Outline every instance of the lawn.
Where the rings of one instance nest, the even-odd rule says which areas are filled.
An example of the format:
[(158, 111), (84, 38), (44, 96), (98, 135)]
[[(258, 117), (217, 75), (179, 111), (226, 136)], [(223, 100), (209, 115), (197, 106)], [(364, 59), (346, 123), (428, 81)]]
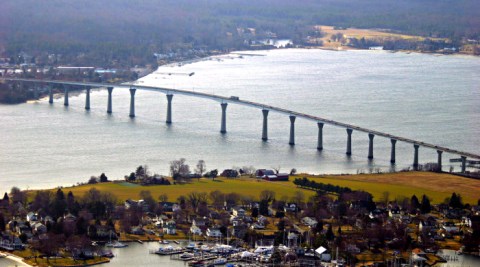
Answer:
[(210, 192), (216, 190), (226, 193), (232, 192), (257, 198), (262, 190), (271, 190), (275, 192), (277, 200), (284, 196), (291, 198), (297, 190), (305, 193), (306, 199), (316, 193), (312, 191), (296, 188), (292, 180), (297, 177), (306, 177), (322, 183), (328, 183), (350, 188), (356, 190), (363, 190), (371, 193), (376, 201), (381, 200), (384, 192), (388, 191), (391, 200), (402, 196), (410, 198), (414, 193), (419, 198), (424, 194), (430, 197), (433, 203), (441, 203), (454, 192), (460, 193), (465, 203), (476, 203), (480, 195), (480, 180), (465, 178), (449, 174), (442, 174), (427, 172), (401, 172), (399, 173), (348, 175), (330, 175), (326, 176), (298, 175), (290, 178), (289, 182), (271, 182), (249, 178), (232, 179), (218, 178), (213, 181), (209, 179), (193, 179), (191, 183), (184, 184), (147, 186), (134, 185), (124, 182), (106, 183), (63, 188), (64, 192), (72, 191), (76, 196), (80, 196), (93, 187), (101, 191), (108, 191), (114, 194), (121, 201), (128, 199), (138, 199), (140, 191), (148, 189), (156, 200), (162, 194), (166, 194), (169, 201), (174, 201), (181, 195), (185, 196), (191, 192)]
[(414, 194), (419, 198), (424, 194), (431, 198), (434, 204), (443, 202), (445, 198), (450, 197), (453, 192), (460, 193), (465, 203), (476, 204), (480, 196), (480, 180), (466, 178), (446, 173), (420, 172), (400, 172), (398, 173), (372, 174), (324, 176), (300, 175), (296, 177), (306, 177), (322, 183), (328, 183), (341, 186), (348, 187), (355, 190), (363, 190), (371, 193), (376, 201), (381, 200), (383, 193), (388, 190), (391, 200), (401, 196), (410, 197)]

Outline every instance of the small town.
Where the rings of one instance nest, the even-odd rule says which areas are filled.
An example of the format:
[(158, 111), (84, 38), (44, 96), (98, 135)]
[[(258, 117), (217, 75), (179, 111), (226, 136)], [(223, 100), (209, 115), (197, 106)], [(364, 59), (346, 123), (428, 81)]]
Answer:
[[(461, 195), (454, 193), (442, 203), (432, 204), (426, 195), (413, 195), (409, 198), (391, 199), (386, 192), (380, 200), (374, 201), (372, 195), (366, 192), (319, 182), (298, 175), (293, 168), (290, 173), (281, 173), (273, 169), (227, 169), (219, 173), (216, 169), (206, 172), (204, 162), (199, 161), (195, 174), (191, 174), (183, 160), (171, 162), (172, 177), (151, 175), (147, 166), (140, 166), (123, 180), (111, 181), (103, 173), (98, 177), (92, 176), (87, 183), (75, 187), (93, 186), (81, 195), (75, 195), (65, 187), (52, 190), (22, 191), (15, 187), (1, 199), (0, 227), (2, 256), (20, 257), (33, 266), (82, 266), (107, 262), (115, 256), (111, 249), (128, 247), (130, 243), (157, 242), (158, 249), (144, 252), (186, 262), (190, 266), (210, 266), (228, 264), (235, 266), (393, 266), (428, 266), (458, 260), (456, 256), (461, 254), (480, 255), (480, 203), (463, 203)], [(154, 198), (148, 189), (151, 185), (167, 189), (174, 184), (189, 184), (205, 180), (221, 181), (236, 180), (251, 180), (261, 184), (278, 184), (292, 182), (297, 188), (292, 197), (280, 196), (270, 189), (262, 190), (257, 199), (235, 193), (193, 191), (172, 200), (164, 192)], [(98, 191), (95, 186), (103, 184), (127, 184), (144, 188), (136, 198), (120, 199), (112, 192)], [(443, 255), (437, 252), (444, 249), (453, 251), (454, 255)], [(314, 193), (307, 198), (305, 191)]]

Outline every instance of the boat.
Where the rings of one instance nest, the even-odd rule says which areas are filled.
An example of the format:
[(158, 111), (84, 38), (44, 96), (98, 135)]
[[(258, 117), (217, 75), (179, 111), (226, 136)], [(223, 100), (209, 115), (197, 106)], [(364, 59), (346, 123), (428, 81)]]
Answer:
[(169, 244), (170, 242), (166, 240), (160, 240), (159, 243), (162, 244)]
[(0, 258), (4, 258), (8, 256), (7, 255), (3, 253), (0, 253)]
[(189, 266), (198, 267), (202, 266), (202, 267), (206, 264), (205, 263), (203, 260), (200, 260), (196, 261), (192, 261), (188, 263)]
[(195, 249), (196, 246), (195, 243), (190, 243), (184, 248), (191, 250)]
[(112, 251), (108, 250), (103, 250), (99, 252), (99, 256), (104, 257), (112, 258), (114, 257), (114, 253), (113, 255)]
[(219, 257), (221, 258), (218, 258), (213, 261), (213, 265), (223, 265), (227, 263), (227, 260), (225, 258)]
[(173, 240), (174, 243), (176, 244), (180, 244), (177, 240)]
[(106, 247), (121, 248), (127, 247), (129, 245), (120, 242), (118, 241), (115, 241), (111, 242), (106, 243), (105, 247), (106, 245)]
[(180, 255), (180, 259), (191, 259), (195, 256), (194, 255), (193, 253), (185, 252), (184, 253)]

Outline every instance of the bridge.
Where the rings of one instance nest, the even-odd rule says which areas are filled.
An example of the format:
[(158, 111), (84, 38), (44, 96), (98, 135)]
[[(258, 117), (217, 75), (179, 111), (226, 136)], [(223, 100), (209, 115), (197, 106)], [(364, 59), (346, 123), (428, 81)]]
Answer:
[[(76, 87), (84, 88), (86, 94), (85, 109), (90, 110), (90, 92), (92, 88), (107, 88), (108, 94), (107, 113), (112, 113), (112, 93), (114, 88), (123, 89), (128, 89), (130, 92), (130, 108), (129, 117), (135, 118), (135, 93), (137, 89), (160, 92), (166, 94), (167, 100), (166, 124), (172, 124), (172, 102), (174, 94), (183, 95), (208, 99), (220, 102), (221, 108), (221, 122), (220, 131), (223, 135), (227, 132), (226, 113), (228, 104), (236, 104), (261, 109), (263, 116), (262, 138), (263, 142), (268, 140), (268, 115), (270, 111), (288, 115), (290, 119), (290, 126), (289, 145), (295, 145), (295, 122), (297, 117), (311, 121), (316, 122), (318, 127), (318, 131), (317, 150), (323, 150), (323, 128), (325, 124), (336, 126), (346, 129), (347, 136), (346, 155), (350, 156), (352, 153), (352, 134), (354, 130), (360, 132), (367, 133), (369, 138), (368, 159), (373, 159), (373, 151), (374, 137), (377, 136), (390, 139), (391, 143), (391, 151), (390, 161), (393, 165), (396, 161), (396, 154), (395, 149), (397, 141), (408, 143), (412, 144), (414, 149), (413, 168), (417, 169), (419, 165), (419, 148), (422, 147), (436, 150), (438, 155), (438, 168), (442, 170), (442, 153), (445, 152), (460, 156), (461, 168), (461, 172), (464, 173), (466, 169), (467, 158), (480, 159), (480, 155), (423, 142), (378, 131), (321, 117), (298, 112), (282, 108), (251, 101), (241, 99), (235, 96), (228, 97), (212, 94), (185, 90), (141, 85), (135, 82), (118, 84), (53, 80), (24, 79), (20, 78), (0, 78), (0, 80), (48, 86), (49, 90), (49, 103), (53, 105), (53, 93), (52, 86), (62, 86), (64, 90), (64, 105), (69, 106), (69, 88)], [(35, 95), (38, 96), (37, 87), (34, 86)]]

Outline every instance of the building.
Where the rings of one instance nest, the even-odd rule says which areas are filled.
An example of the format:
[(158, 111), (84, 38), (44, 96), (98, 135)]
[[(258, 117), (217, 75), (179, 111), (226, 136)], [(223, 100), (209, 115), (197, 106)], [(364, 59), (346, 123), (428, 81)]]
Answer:
[(176, 233), (176, 225), (175, 221), (171, 220), (170, 220), (166, 222), (165, 222), (163, 226), (163, 230), (164, 234), (173, 235), (177, 234)]
[(218, 228), (208, 228), (206, 232), (207, 237), (220, 238), (223, 236), (221, 232)]

